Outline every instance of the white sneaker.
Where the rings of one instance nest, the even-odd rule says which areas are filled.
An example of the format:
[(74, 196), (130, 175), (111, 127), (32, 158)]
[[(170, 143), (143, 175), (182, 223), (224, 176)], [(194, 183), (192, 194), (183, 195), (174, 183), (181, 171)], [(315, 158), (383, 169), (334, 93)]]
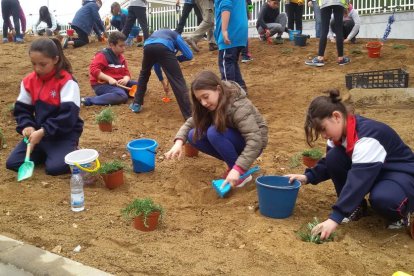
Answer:
[(405, 228), (407, 226), (407, 222), (403, 219), (390, 223), (387, 227), (387, 229), (389, 229), (393, 230)]

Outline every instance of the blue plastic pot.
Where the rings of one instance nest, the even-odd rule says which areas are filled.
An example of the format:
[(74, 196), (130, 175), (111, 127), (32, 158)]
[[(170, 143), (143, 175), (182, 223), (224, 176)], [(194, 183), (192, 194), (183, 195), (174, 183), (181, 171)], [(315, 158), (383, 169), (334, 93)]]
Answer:
[(127, 149), (129, 150), (131, 157), (133, 165), (133, 171), (137, 173), (147, 172), (155, 170), (155, 160), (156, 150), (159, 144), (155, 140), (142, 138), (143, 139), (138, 139), (130, 141), (127, 145)]
[(297, 197), (298, 193), (301, 183), (297, 180), (292, 183), (289, 183), (289, 178), (280, 176), (261, 176), (256, 179), (256, 183), (259, 203), (259, 209), (261, 214), (268, 217), (281, 219), (289, 217), (293, 212)]
[(301, 32), (300, 30), (289, 30), (289, 40), (292, 41), (294, 40), (294, 36), (302, 33)]

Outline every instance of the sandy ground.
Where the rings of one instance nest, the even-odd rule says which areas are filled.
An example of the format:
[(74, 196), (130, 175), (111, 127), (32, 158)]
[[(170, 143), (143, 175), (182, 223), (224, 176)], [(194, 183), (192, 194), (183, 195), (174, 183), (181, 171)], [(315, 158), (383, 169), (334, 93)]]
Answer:
[[(393, 231), (385, 229), (385, 223), (375, 212), (359, 221), (339, 227), (335, 241), (320, 245), (302, 242), (294, 233), (315, 216), (322, 220), (326, 218), (336, 197), (331, 182), (301, 187), (293, 216), (280, 220), (263, 217), (257, 209), (258, 199), (254, 183), (233, 193), (227, 199), (219, 199), (209, 183), (223, 173), (224, 164), (203, 154), (196, 158), (185, 158), (179, 162), (162, 161), (162, 154), (172, 146), (172, 140), (183, 119), (175, 102), (162, 103), (163, 90), (154, 75), (151, 79), (143, 113), (133, 115), (124, 104), (113, 108), (118, 115), (113, 133), (101, 133), (94, 121), (94, 115), (104, 107), (81, 107), (81, 115), (85, 122), (84, 132), (80, 142), (81, 147), (98, 149), (102, 161), (123, 157), (128, 165), (125, 185), (115, 190), (108, 190), (99, 183), (85, 188), (86, 212), (75, 213), (70, 210), (69, 175), (54, 177), (45, 175), (43, 166), (37, 167), (32, 178), (20, 183), (16, 183), (16, 173), (5, 169), (5, 161), (11, 150), (21, 138), (15, 131), (15, 122), (8, 112), (8, 105), (18, 97), (20, 80), (32, 69), (27, 54), (29, 43), (21, 45), (0, 44), (1, 126), (7, 140), (7, 147), (0, 152), (0, 233), (48, 250), (61, 246), (61, 255), (117, 275), (331, 275), (389, 275), (398, 270), (414, 273), (414, 241), (402, 230)], [(329, 42), (327, 49), (327, 65), (321, 69), (304, 66), (304, 60), (317, 52), (317, 41), (311, 39), (307, 47), (299, 48), (287, 42), (283, 45), (268, 45), (255, 40), (250, 41), (253, 63), (240, 65), (249, 90), (249, 97), (269, 122), (269, 144), (257, 163), (262, 169), (260, 174), (283, 174), (304, 171), (303, 165), (290, 169), (291, 158), (306, 148), (302, 126), (307, 105), (322, 90), (334, 87), (346, 94), (345, 73), (394, 68), (404, 68), (414, 73), (414, 41), (387, 41), (379, 59), (369, 59), (363, 41), (355, 45), (346, 45), (346, 52), (352, 59), (351, 65), (339, 66), (335, 63), (335, 46)], [(136, 231), (130, 222), (121, 217), (120, 210), (134, 198), (148, 196), (164, 206), (166, 213), (164, 223), (157, 231), (146, 233)], [(395, 128), (407, 144), (414, 148), (414, 111), (412, 105), (360, 106), (355, 109), (357, 113), (385, 122)], [(155, 172), (143, 174), (133, 174), (126, 146), (127, 142), (140, 136), (155, 139), (159, 145)], [(95, 52), (104, 46), (97, 42), (79, 49), (69, 49), (65, 52), (71, 61), (80, 84), (82, 96), (94, 95), (88, 81), (88, 65)], [(217, 52), (207, 52), (208, 46), (203, 42), (201, 54), (196, 54), (193, 61), (181, 65), (188, 84), (199, 70), (208, 69), (218, 72)], [(138, 74), (143, 53), (141, 48), (131, 47), (126, 53), (134, 79)], [(393, 49), (393, 44), (404, 44), (407, 49)], [(350, 54), (351, 49), (361, 49), (363, 54)], [(83, 247), (79, 253), (72, 252), (77, 245)]]

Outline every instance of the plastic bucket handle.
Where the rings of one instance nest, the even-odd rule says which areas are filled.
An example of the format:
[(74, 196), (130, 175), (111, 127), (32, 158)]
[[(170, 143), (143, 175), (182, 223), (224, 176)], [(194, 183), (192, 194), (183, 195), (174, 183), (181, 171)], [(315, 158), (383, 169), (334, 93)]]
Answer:
[(74, 163), (75, 166), (81, 170), (87, 172), (92, 173), (98, 171), (98, 170), (100, 167), (100, 163), (98, 157), (96, 160), (96, 167), (92, 169), (85, 168), (83, 167), (79, 164), (75, 162)]

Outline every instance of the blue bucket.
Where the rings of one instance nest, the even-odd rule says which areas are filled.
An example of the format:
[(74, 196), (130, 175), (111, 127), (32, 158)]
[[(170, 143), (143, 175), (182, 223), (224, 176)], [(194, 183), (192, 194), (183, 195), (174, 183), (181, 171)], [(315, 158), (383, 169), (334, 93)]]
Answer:
[(301, 32), (300, 30), (289, 30), (289, 39), (290, 41), (294, 41), (294, 36), (302, 33)]
[(281, 219), (289, 217), (293, 212), (296, 200), (301, 183), (296, 180), (292, 183), (289, 183), (289, 178), (280, 176), (261, 176), (256, 179), (256, 183), (259, 203), (259, 209), (261, 214), (268, 217)]
[(132, 160), (133, 166), (133, 171), (137, 173), (154, 171), (155, 165), (155, 160), (156, 150), (159, 144), (155, 140), (142, 138), (143, 139), (138, 139), (130, 141), (127, 145), (127, 149), (129, 150)]

